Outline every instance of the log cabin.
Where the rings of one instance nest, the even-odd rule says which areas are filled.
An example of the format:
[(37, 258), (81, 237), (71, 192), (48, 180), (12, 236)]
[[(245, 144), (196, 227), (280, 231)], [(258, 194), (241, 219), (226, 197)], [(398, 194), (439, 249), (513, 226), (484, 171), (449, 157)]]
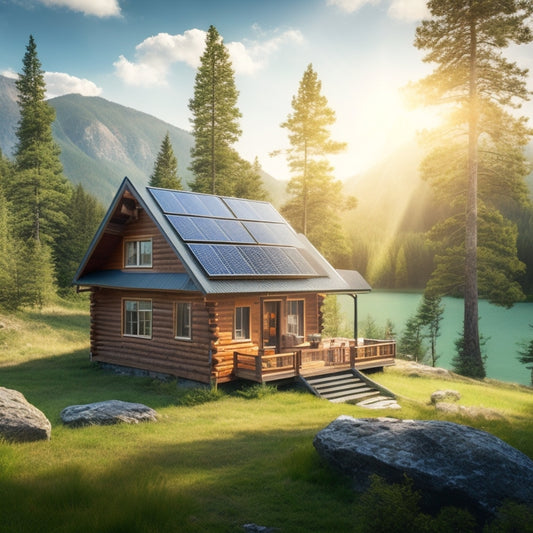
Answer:
[[(222, 383), (241, 378), (262, 382), (296, 376), (305, 371), (341, 366), (366, 368), (394, 363), (395, 343), (357, 339), (357, 294), (368, 292), (371, 288), (358, 272), (335, 270), (304, 236), (297, 234), (273, 206), (266, 202), (149, 187), (135, 187), (129, 179), (124, 178), (75, 275), (74, 282), (79, 291), (90, 291), (90, 348), (92, 361), (170, 375), (203, 383)], [(321, 304), (327, 294), (349, 294), (354, 298), (354, 339), (321, 339)]]

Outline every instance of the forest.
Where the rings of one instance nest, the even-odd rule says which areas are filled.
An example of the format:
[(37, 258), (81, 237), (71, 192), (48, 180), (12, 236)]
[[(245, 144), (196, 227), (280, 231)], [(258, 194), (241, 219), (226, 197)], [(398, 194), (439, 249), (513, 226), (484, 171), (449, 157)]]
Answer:
[[(460, 15), (444, 1), (429, 5), (433, 17), (422, 21), (416, 30), (415, 47), (426, 53), (424, 60), (437, 66), (431, 74), (409, 85), (407, 92), (418, 105), (445, 106), (448, 119), (433, 131), (425, 133), (421, 145), (424, 154), (418, 170), (424, 184), (407, 200), (409, 216), (399, 221), (394, 232), (382, 232), (383, 220), (390, 216), (377, 186), (373, 202), (367, 197), (364, 205), (336, 178), (328, 157), (346, 150), (346, 142), (331, 139), (330, 130), (336, 119), (313, 65), (309, 64), (291, 101), (291, 112), (279, 126), (288, 132), (289, 148), (272, 154), (285, 156), (292, 176), (287, 185), (285, 201), (279, 209), (296, 231), (303, 233), (334, 266), (359, 270), (375, 288), (422, 288), (427, 299), (448, 295), (465, 298), (464, 332), (457, 349), (463, 354), (463, 372), (474, 377), (484, 377), (479, 337), (477, 303), (478, 297), (508, 308), (533, 292), (533, 206), (527, 178), (531, 173), (531, 161), (526, 152), (533, 132), (524, 118), (515, 112), (530, 95), (526, 85), (526, 71), (504, 57), (501, 51), (511, 44), (519, 45), (533, 41), (529, 20), (533, 12), (532, 2), (511, 2), (512, 10), (495, 3), (462, 6)], [(17, 132), (17, 143), (13, 162), (2, 156), (0, 163), (0, 303), (8, 308), (43, 304), (51, 295), (69, 291), (71, 278), (103, 214), (103, 207), (80, 186), (73, 187), (62, 171), (59, 150), (52, 137), (54, 111), (45, 99), (45, 84), (35, 40), (30, 36), (17, 86), (21, 116)], [(152, 185), (178, 188), (187, 187), (194, 191), (269, 200), (260, 176), (260, 163), (244, 161), (234, 147), (242, 133), (237, 88), (229, 54), (216, 27), (209, 27), (189, 106), (194, 141), (189, 169), (194, 177), (190, 183), (182, 183), (168, 135), (163, 139), (150, 181)]]

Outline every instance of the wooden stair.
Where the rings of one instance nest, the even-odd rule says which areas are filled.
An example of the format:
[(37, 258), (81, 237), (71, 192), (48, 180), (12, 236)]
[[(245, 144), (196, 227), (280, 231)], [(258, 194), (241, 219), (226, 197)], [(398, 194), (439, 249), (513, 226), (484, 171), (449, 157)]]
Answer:
[(301, 376), (301, 379), (309, 390), (317, 396), (335, 403), (347, 402), (354, 403), (364, 402), (368, 405), (374, 401), (392, 400), (394, 395), (384, 390), (356, 370), (352, 369), (347, 369), (326, 374), (322, 374), (310, 376)]

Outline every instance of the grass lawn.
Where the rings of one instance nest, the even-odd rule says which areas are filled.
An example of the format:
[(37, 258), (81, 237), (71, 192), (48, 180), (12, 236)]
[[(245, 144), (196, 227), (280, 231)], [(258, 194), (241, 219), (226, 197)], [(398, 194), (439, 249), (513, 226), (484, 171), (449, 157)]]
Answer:
[[(316, 398), (297, 388), (274, 390), (270, 387), (220, 386), (218, 392), (186, 389), (173, 382), (163, 383), (146, 378), (135, 378), (110, 374), (88, 362), (88, 314), (85, 305), (70, 305), (0, 317), (0, 386), (18, 390), (47, 416), (53, 425), (51, 441), (21, 444), (0, 443), (0, 530), (4, 532), (158, 532), (243, 531), (243, 524), (252, 523), (274, 527), (284, 532), (363, 531), (357, 506), (360, 496), (351, 491), (346, 481), (322, 465), (311, 443), (315, 434), (342, 413), (356, 417), (388, 416), (425, 419), (440, 418), (475, 426), (493, 433), (533, 458), (533, 391), (523, 387), (409, 376), (395, 368), (371, 377), (400, 395), (401, 411), (371, 411), (346, 404), (334, 404)], [(109, 399), (140, 402), (157, 410), (161, 419), (156, 423), (68, 429), (61, 424), (60, 412), (65, 406)], [(495, 418), (440, 415), (428, 403), (431, 392), (440, 388), (452, 388), (461, 392), (461, 404), (487, 408), (500, 414)]]

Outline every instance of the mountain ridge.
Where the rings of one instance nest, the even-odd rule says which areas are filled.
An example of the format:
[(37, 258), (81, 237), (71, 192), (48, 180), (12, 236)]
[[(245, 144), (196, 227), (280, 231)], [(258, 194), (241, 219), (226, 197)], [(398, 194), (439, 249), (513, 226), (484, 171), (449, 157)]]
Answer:
[[(53, 136), (59, 147), (65, 176), (74, 184), (81, 183), (85, 189), (96, 197), (105, 205), (109, 203), (125, 176), (131, 179), (134, 184), (141, 186), (148, 184), (164, 136), (168, 132), (173, 149), (178, 161), (178, 173), (186, 189), (194, 177), (188, 168), (190, 164), (190, 151), (194, 142), (191, 133), (141, 111), (110, 101), (98, 96), (90, 97), (77, 94), (69, 94), (49, 99), (49, 104), (56, 110), (56, 119), (52, 126)], [(13, 155), (17, 141), (16, 134), (19, 117), (15, 80), (0, 75), (0, 145), (3, 153), (9, 157)], [(265, 188), (270, 192), (273, 203), (281, 204), (286, 184), (261, 171)]]

